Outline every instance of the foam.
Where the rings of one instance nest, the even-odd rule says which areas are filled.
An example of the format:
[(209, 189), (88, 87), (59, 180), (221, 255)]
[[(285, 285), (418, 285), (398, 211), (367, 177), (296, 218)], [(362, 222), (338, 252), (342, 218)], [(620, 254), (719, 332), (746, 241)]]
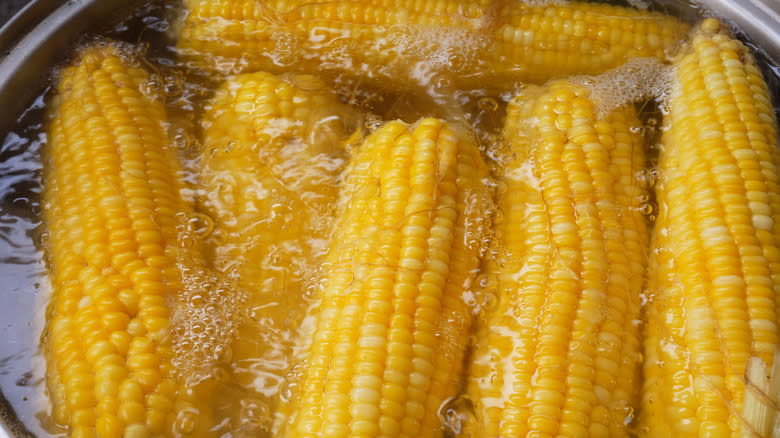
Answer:
[(536, 7), (541, 8), (553, 6), (566, 6), (571, 2), (567, 0), (526, 0), (521, 3), (523, 3), (530, 7)]
[(654, 58), (634, 58), (621, 66), (596, 76), (574, 76), (569, 80), (575, 84), (580, 84), (590, 88), (592, 97), (596, 105), (597, 117), (602, 118), (618, 108), (628, 104), (649, 99), (657, 99), (664, 109), (671, 88), (673, 68), (660, 62)]
[(628, 4), (637, 9), (643, 10), (647, 10), (649, 8), (649, 4), (647, 1), (641, 0), (627, 0)]
[(468, 29), (441, 27), (421, 27), (405, 27), (402, 32), (391, 33), (390, 37), (391, 45), (396, 47), (399, 52), (407, 54), (413, 58), (421, 58), (433, 70), (441, 70), (462, 71), (473, 61), (478, 49), (482, 44), (479, 38), (475, 38), (474, 34)]
[(361, 34), (357, 30), (354, 35), (348, 32), (337, 35), (328, 35), (316, 44), (309, 56), (314, 56), (322, 65), (344, 71), (359, 71), (369, 77), (384, 78), (406, 77), (421, 85), (429, 85), (439, 73), (463, 73), (469, 71), (472, 66), (479, 61), (481, 50), (488, 44), (485, 36), (474, 33), (470, 28), (453, 26), (405, 25), (394, 25), (386, 27), (378, 27), (369, 40), (359, 40)]
[(220, 371), (220, 367), (227, 364), (231, 359), (230, 345), (236, 336), (243, 306), (247, 299), (246, 292), (236, 287), (236, 282), (234, 278), (221, 277), (200, 267), (193, 268), (180, 261), (177, 266), (182, 273), (182, 290), (173, 307), (171, 326), (174, 339), (173, 346), (174, 352), (173, 365), (180, 378), (190, 387), (203, 380), (216, 376)]

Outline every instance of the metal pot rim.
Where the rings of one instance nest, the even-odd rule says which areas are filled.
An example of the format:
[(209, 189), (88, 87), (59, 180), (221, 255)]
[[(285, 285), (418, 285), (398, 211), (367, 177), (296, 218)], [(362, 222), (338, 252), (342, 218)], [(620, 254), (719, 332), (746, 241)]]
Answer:
[(754, 0), (737, 2), (733, 0), (694, 0), (699, 4), (712, 11), (717, 11), (717, 15), (734, 25), (753, 42), (753, 48), (761, 52), (776, 65), (780, 65), (780, 1), (774, 0)]
[[(0, 48), (9, 51), (0, 61), (0, 100), (5, 106), (4, 115), (19, 115), (40, 95), (49, 81), (52, 67), (66, 58), (67, 49), (95, 23), (104, 23), (107, 17), (138, 2), (138, 0), (33, 0), (0, 29)], [(4, 137), (18, 119), (0, 116), (0, 138)], [(6, 44), (14, 44), (12, 48), (2, 46)]]

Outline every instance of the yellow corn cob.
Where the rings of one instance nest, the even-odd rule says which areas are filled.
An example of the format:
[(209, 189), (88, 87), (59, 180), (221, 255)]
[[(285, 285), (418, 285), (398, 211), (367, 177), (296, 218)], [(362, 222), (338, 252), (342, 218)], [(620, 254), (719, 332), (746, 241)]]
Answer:
[(618, 66), (635, 57), (667, 58), (666, 52), (680, 44), (688, 30), (688, 26), (672, 16), (625, 7), (582, 1), (552, 1), (542, 5), (532, 5), (523, 1), (501, 1), (496, 3), (495, 15), (496, 23), (491, 25), (493, 42), (488, 53), (491, 57), (488, 63), (496, 75), (501, 78), (541, 83), (551, 78), (579, 74), (597, 74)]
[(300, 385), (301, 392), (292, 409), (296, 412), (282, 436), (293, 437), (440, 437), (443, 430), (437, 412), (442, 403), (457, 392), (472, 314), (463, 297), (478, 266), (478, 256), (484, 230), (479, 229), (486, 194), (482, 183), (488, 171), (476, 147), (459, 128), (436, 119), (423, 119), (413, 126), (397, 121), (385, 125), (365, 139), (350, 165), (340, 205), (340, 216), (330, 251), (326, 259), (326, 274), (317, 324)]
[(328, 75), (364, 80), (386, 87), (407, 88), (411, 85), (449, 84), (457, 86), (486, 86), (486, 79), (499, 80), (506, 86), (517, 81), (543, 82), (551, 78), (569, 75), (598, 73), (622, 64), (632, 57), (665, 57), (665, 51), (680, 42), (688, 27), (673, 17), (628, 8), (584, 2), (556, 2), (543, 6), (531, 6), (523, 1), (473, 0), (468, 2), (392, 0), (313, 2), (309, 1), (191, 0), (188, 4), (189, 12), (178, 41), (179, 51), (200, 68), (228, 72), (266, 70), (274, 72), (291, 69), (310, 73), (327, 71)]
[(472, 437), (627, 436), (626, 422), (631, 416), (638, 393), (639, 341), (638, 337), (639, 299), (643, 281), (644, 255), (648, 237), (646, 221), (639, 209), (641, 191), (634, 176), (645, 165), (641, 136), (633, 132), (640, 125), (632, 107), (623, 107), (599, 119), (589, 88), (558, 80), (545, 88), (529, 87), (509, 104), (503, 134), (512, 154), (501, 177), (507, 191), (498, 201), (504, 218), (495, 228), (506, 254), (499, 261), (488, 263), (486, 283), (496, 285), (482, 293), (496, 294), (497, 304), (478, 325), (475, 350), (469, 375), (468, 394), (475, 407), (476, 421), (468, 426)]
[[(366, 22), (376, 24), (387, 24), (393, 15), (400, 17), (408, 15), (416, 16), (412, 22), (418, 22), (425, 19), (432, 20), (433, 15), (442, 13), (470, 18), (480, 17), (484, 8), (492, 0), (478, 0), (474, 2), (464, 2), (456, 0), (417, 1), (403, 0), (337, 0), (329, 2), (328, 10), (333, 12), (330, 18), (339, 18), (356, 22)], [(264, 20), (271, 22), (279, 19), (278, 14), (286, 14), (294, 11), (297, 16), (317, 17), (309, 14), (317, 9), (317, 3), (310, 0), (267, 0), (245, 1), (211, 0), (185, 0), (189, 13), (188, 18), (195, 18), (205, 20), (216, 17), (224, 19), (253, 20)]]
[[(747, 362), (755, 356), (771, 369), (778, 344), (778, 313), (780, 286), (780, 186), (778, 180), (779, 154), (777, 140), (777, 128), (767, 87), (748, 49), (724, 33), (716, 20), (706, 19), (677, 59), (659, 165), (660, 178), (657, 193), (659, 214), (653, 239), (645, 347), (646, 356), (640, 426), (642, 436), (752, 436), (741, 419)], [(771, 423), (754, 431), (760, 436), (769, 436)]]
[(234, 393), (224, 392), (224, 399), (216, 403), (221, 408), (253, 397), (275, 406), (284, 376), (289, 370), (300, 322), (311, 299), (306, 298), (308, 286), (312, 286), (318, 263), (325, 254), (339, 183), (338, 178), (346, 159), (345, 143), (352, 132), (360, 133), (358, 111), (339, 102), (336, 96), (318, 79), (307, 75), (280, 77), (262, 72), (242, 75), (229, 80), (220, 87), (205, 115), (203, 126), (204, 133), (200, 177), (206, 196), (205, 205), (210, 216), (215, 220), (214, 239), (214, 265), (221, 270), (233, 270), (239, 275), (239, 285), (250, 293), (247, 305), (252, 319), (243, 324), (233, 345), (229, 381), (252, 389), (259, 375), (276, 377), (268, 383), (233, 400)]
[(186, 211), (186, 204), (179, 195), (178, 164), (170, 149), (162, 122), (165, 118), (164, 105), (140, 93), (148, 73), (129, 61), (130, 57), (115, 45), (100, 44), (81, 50), (79, 62), (62, 70), (50, 131), (44, 190), (45, 223), (50, 237), (49, 258), (53, 288), (44, 346), (56, 423), (69, 426), (72, 437), (135, 437), (158, 436), (170, 431), (175, 419), (178, 388), (171, 372), (172, 345), (168, 330), (170, 312), (169, 301), (181, 283), (177, 267), (179, 214)]
[(346, 0), (322, 2), (302, 1), (268, 1), (247, 0), (233, 1), (224, 0), (196, 1), (188, 1), (189, 13), (181, 31), (178, 43), (179, 52), (200, 68), (228, 73), (262, 70), (273, 72), (290, 71), (325, 74), (330, 79), (343, 75), (348, 79), (366, 80), (384, 87), (407, 88), (411, 82), (428, 82), (439, 72), (450, 72), (453, 77), (466, 71), (467, 67), (478, 59), (478, 47), (483, 43), (469, 33), (490, 0), (458, 1), (376, 0), (364, 1)]

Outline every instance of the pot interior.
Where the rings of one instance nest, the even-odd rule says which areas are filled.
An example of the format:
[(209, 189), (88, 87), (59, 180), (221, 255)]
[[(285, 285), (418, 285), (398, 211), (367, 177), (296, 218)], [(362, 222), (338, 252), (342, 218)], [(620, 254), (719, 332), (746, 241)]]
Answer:
[[(42, 11), (49, 11), (56, 6), (61, 7), (43, 20), (0, 63), (0, 100), (8, 111), (0, 123), (0, 277), (0, 304), (0, 422), (10, 436), (42, 436), (65, 433), (50, 424), (46, 418), (47, 402), (45, 398), (44, 363), (38, 348), (44, 324), (44, 309), (50, 288), (45, 273), (42, 246), (46, 239), (40, 220), (40, 194), (41, 150), (45, 140), (45, 103), (51, 92), (52, 77), (57, 65), (63, 63), (73, 47), (98, 35), (134, 42), (149, 43), (149, 56), (160, 66), (175, 63), (168, 36), (177, 16), (177, 6), (174, 1), (165, 3), (147, 0), (131, 2), (116, 0), (81, 0), (68, 2), (40, 0), (27, 9), (27, 15), (19, 16), (0, 31), (0, 41), (17, 41), (21, 31), (28, 32), (32, 29), (28, 23), (40, 20)], [(762, 51), (758, 54), (774, 95), (776, 112), (780, 112), (780, 67), (772, 62), (768, 53)], [(701, 12), (694, 4), (668, 0), (660, 0), (661, 7), (680, 15), (694, 17)], [(780, 60), (780, 53), (774, 53), (775, 59)], [(94, 23), (111, 23), (95, 27)], [(780, 30), (780, 18), (775, 24)]]

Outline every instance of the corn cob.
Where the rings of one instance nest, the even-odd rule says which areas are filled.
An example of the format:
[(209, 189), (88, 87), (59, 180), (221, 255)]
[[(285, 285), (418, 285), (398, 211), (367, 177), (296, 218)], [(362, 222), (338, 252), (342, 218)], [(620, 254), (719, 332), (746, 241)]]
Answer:
[(49, 391), (54, 404), (53, 417), (57, 423), (69, 426), (71, 437), (141, 437), (168, 434), (180, 408), (190, 406), (177, 396), (179, 387), (171, 371), (172, 347), (169, 332), (170, 300), (182, 285), (176, 263), (181, 250), (178, 244), (179, 216), (188, 209), (179, 192), (179, 164), (169, 148), (164, 126), (165, 106), (140, 92), (149, 74), (131, 61), (126, 49), (103, 43), (82, 49), (77, 63), (62, 70), (50, 126), (44, 181), (44, 217), (49, 236), (48, 257), (53, 288), (44, 343)]
[(558, 2), (545, 6), (532, 6), (527, 2), (494, 0), (448, 1), (373, 0), (368, 2), (344, 1), (327, 2), (242, 0), (238, 2), (193, 0), (188, 3), (189, 14), (183, 26), (178, 44), (179, 52), (200, 68), (225, 72), (264, 70), (275, 72), (291, 69), (304, 72), (327, 72), (329, 77), (343, 77), (403, 89), (416, 85), (486, 86), (485, 79), (500, 80), (507, 86), (518, 81), (543, 82), (551, 78), (575, 74), (595, 74), (622, 64), (633, 56), (665, 58), (665, 51), (679, 42), (687, 31), (687, 26), (672, 17), (628, 8), (583, 2)]
[[(447, 50), (458, 54), (454, 58), (475, 58), (477, 42), (469, 38), (467, 22), (481, 15), (487, 0), (474, 0), (466, 3), (453, 0), (430, 2), (400, 0), (359, 2), (346, 0), (328, 2), (282, 1), (261, 2), (254, 0), (231, 1), (217, 0), (213, 1), (192, 1), (188, 3), (189, 13), (181, 32), (178, 44), (179, 51), (200, 68), (228, 73), (248, 72), (262, 70), (273, 72), (290, 71), (324, 74), (334, 77), (347, 74), (348, 79), (365, 79), (383, 86), (402, 87), (410, 80), (429, 80), (433, 69), (421, 57)], [(408, 78), (414, 63), (421, 78)], [(433, 37), (425, 41), (418, 35), (426, 31)], [(457, 65), (456, 70), (466, 65)], [(456, 63), (465, 64), (463, 59)]]
[(290, 366), (300, 321), (310, 301), (306, 296), (318, 263), (325, 254), (339, 184), (338, 178), (346, 158), (345, 143), (352, 132), (360, 133), (358, 111), (340, 102), (320, 80), (308, 75), (280, 77), (262, 72), (237, 76), (220, 87), (205, 115), (200, 177), (206, 195), (205, 208), (214, 221), (214, 264), (218, 269), (235, 271), (239, 278), (239, 285), (249, 293), (247, 305), (252, 318), (243, 324), (233, 345), (229, 381), (250, 388), (258, 375), (275, 376), (268, 385), (234, 399), (220, 400), (221, 408), (254, 397), (266, 401), (273, 410), (277, 402), (281, 383)]
[(365, 139), (349, 167), (333, 244), (327, 257), (323, 294), (299, 395), (292, 408), (296, 412), (282, 437), (424, 437), (441, 436), (443, 430), (437, 412), (441, 404), (457, 392), (471, 319), (470, 309), (463, 299), (477, 268), (483, 230), (479, 226), (486, 194), (482, 180), (488, 172), (476, 146), (455, 126), (436, 119), (423, 119), (413, 126), (397, 121), (388, 123)]
[(626, 421), (630, 417), (638, 394), (639, 350), (638, 328), (640, 292), (642, 288), (644, 253), (648, 237), (646, 221), (639, 209), (641, 191), (634, 176), (645, 164), (641, 137), (633, 131), (640, 125), (632, 107), (624, 106), (599, 119), (589, 88), (566, 81), (556, 81), (544, 88), (529, 86), (509, 104), (503, 134), (510, 150), (501, 179), (507, 188), (498, 202), (504, 218), (495, 228), (505, 254), (485, 268), (489, 287), (482, 294), (495, 294), (498, 300), (482, 298), (481, 302), (498, 302), (494, 309), (485, 310), (486, 318), (479, 321), (467, 392), (475, 407), (476, 420), (467, 426), (472, 437), (547, 436), (627, 436)]
[(778, 180), (779, 154), (777, 140), (777, 128), (767, 86), (748, 49), (724, 33), (716, 20), (706, 19), (674, 62), (676, 67), (659, 164), (660, 179), (657, 189), (659, 212), (654, 235), (649, 286), (641, 424), (641, 436), (752, 436), (770, 436), (771, 424), (754, 431), (742, 421), (746, 363), (756, 357), (771, 370), (778, 343), (778, 313), (780, 286), (780, 186)]
[(522, 1), (505, 1), (496, 3), (494, 14), (496, 22), (491, 24), (493, 43), (490, 47), (488, 65), (499, 78), (541, 83), (556, 77), (563, 77), (575, 74), (597, 74), (618, 66), (635, 57), (654, 57), (662, 60), (667, 58), (666, 52), (680, 44), (688, 31), (688, 26), (671, 16), (624, 7), (583, 1), (561, 2), (540, 5)]

